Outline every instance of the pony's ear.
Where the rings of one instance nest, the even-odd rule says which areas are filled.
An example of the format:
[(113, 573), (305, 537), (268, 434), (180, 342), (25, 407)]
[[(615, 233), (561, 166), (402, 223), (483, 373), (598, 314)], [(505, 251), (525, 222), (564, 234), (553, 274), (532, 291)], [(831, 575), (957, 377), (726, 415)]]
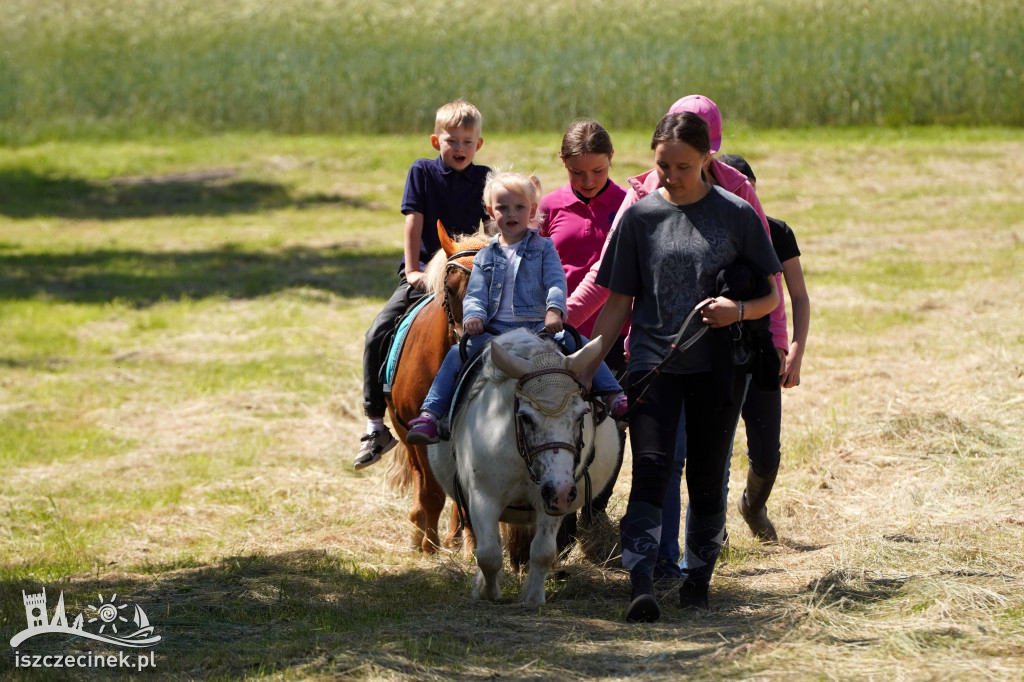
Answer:
[(437, 222), (437, 231), (441, 246), (446, 255), (450, 257), (459, 250), (457, 246), (448, 234), (440, 219)]
[(602, 353), (603, 347), (603, 341), (600, 335), (591, 340), (582, 348), (566, 358), (566, 369), (577, 374), (595, 361), (595, 359), (603, 357)]
[(526, 359), (513, 355), (498, 343), (494, 341), (490, 342), (491, 357), (492, 361), (496, 367), (509, 377), (514, 379), (518, 379), (532, 370), (532, 364)]

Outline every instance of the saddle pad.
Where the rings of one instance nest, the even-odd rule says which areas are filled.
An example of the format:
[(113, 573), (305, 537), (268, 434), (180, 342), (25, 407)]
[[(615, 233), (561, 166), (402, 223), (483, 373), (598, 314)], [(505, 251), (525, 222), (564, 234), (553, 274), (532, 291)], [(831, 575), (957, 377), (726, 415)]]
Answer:
[(488, 340), (482, 347), (467, 360), (461, 369), (456, 382), (456, 388), (447, 417), (447, 427), (449, 428), (457, 412), (468, 400), (469, 389), (473, 384), (483, 368), (483, 352), (492, 341)]
[(389, 349), (388, 356), (383, 368), (383, 384), (385, 394), (391, 394), (391, 385), (394, 378), (398, 363), (409, 329), (419, 312), (433, 299), (433, 294), (424, 297), (402, 317), (396, 330)]

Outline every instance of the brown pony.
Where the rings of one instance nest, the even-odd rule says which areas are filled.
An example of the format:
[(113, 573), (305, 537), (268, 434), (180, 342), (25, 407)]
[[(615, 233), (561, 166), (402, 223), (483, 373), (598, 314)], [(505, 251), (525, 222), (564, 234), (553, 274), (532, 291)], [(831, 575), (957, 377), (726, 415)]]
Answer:
[[(411, 324), (391, 386), (388, 409), (402, 446), (396, 449), (386, 474), (393, 488), (405, 489), (412, 485), (413, 501), (410, 518), (414, 526), (412, 545), (428, 553), (435, 552), (439, 546), (438, 524), (447, 496), (431, 471), (426, 446), (405, 444), (409, 421), (420, 415), (420, 407), (445, 356), (462, 335), (462, 305), (475, 253), (486, 245), (490, 239), (481, 234), (461, 238), (458, 242), (451, 240), (439, 220), (437, 227), (442, 248), (428, 264), (425, 275), (427, 293), (434, 296)], [(453, 507), (452, 518), (445, 544), (448, 548), (456, 544), (459, 527), (457, 512)]]

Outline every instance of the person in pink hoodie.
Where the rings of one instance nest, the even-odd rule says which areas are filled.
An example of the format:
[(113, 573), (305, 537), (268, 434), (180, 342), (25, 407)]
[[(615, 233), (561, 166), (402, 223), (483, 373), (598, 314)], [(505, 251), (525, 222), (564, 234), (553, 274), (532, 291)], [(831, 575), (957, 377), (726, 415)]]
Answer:
[[(722, 118), (719, 108), (711, 99), (699, 94), (691, 94), (678, 99), (669, 109), (666, 115), (688, 112), (698, 115), (708, 124), (711, 156), (704, 170), (706, 180), (746, 200), (755, 210), (770, 238), (769, 224), (754, 188), (743, 173), (713, 157), (722, 147)], [(663, 524), (655, 576), (659, 583), (666, 578), (669, 585), (683, 576), (680, 568), (679, 523), (682, 512), (680, 499), (681, 479), (685, 458), (685, 441), (680, 439), (663, 509)], [(601, 258), (597, 260), (567, 300), (567, 322), (577, 327), (593, 319), (608, 298), (608, 290), (596, 284), (596, 277), (605, 253), (602, 249)], [(609, 240), (625, 210), (645, 196), (659, 189), (660, 185), (657, 169), (652, 169), (628, 179), (626, 196), (617, 214), (609, 235)], [(783, 292), (780, 273), (775, 279), (780, 298), (779, 303), (770, 316), (770, 330), (782, 367), (789, 347)]]

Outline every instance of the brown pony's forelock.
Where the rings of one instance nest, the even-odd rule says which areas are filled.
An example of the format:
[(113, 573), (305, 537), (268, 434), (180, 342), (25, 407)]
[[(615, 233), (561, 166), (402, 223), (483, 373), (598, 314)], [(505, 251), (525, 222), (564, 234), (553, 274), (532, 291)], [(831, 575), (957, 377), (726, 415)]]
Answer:
[[(428, 264), (425, 273), (426, 290), (428, 294), (432, 294), (437, 297), (443, 297), (448, 267), (448, 255), (441, 249), (434, 256)], [(474, 235), (472, 236), (460, 236), (455, 243), (458, 251), (483, 248), (489, 241), (486, 237)], [(455, 262), (471, 270), (473, 255), (467, 255), (459, 258)], [(455, 293), (458, 298), (464, 296), (468, 276), (460, 284), (460, 290)]]

